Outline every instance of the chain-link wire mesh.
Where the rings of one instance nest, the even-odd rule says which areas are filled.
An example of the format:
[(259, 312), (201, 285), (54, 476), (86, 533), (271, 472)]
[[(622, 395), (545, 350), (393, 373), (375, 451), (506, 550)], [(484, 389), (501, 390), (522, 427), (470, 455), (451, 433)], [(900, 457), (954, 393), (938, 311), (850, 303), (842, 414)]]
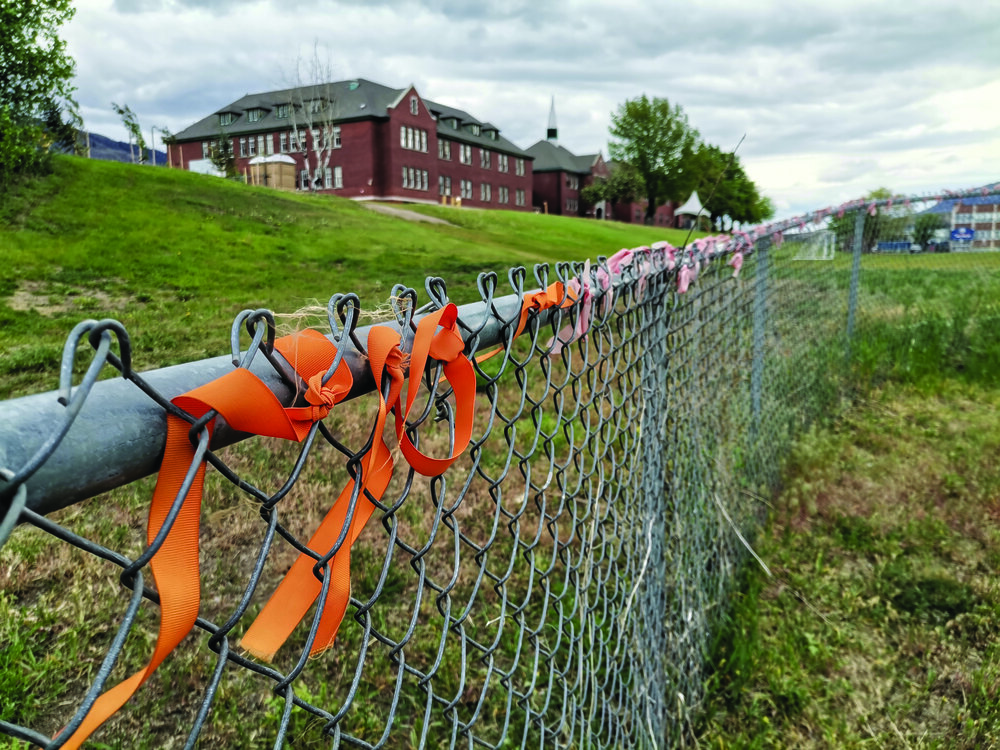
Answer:
[[(512, 270), (506, 295), (490, 274), (480, 278), (482, 302), (460, 308), (467, 357), (500, 345), (498, 355), (476, 362), (477, 392), (473, 437), (467, 450), (442, 476), (424, 477), (402, 462), (351, 553), (351, 602), (332, 649), (311, 660), (315, 607), (271, 664), (241, 651), (238, 641), (295, 558), (303, 551), (317, 560), (320, 577), (333, 550), (306, 548), (306, 541), (341, 488), (357, 480), (359, 464), (373, 440), (371, 375), (299, 444), (235, 434), (220, 424), (210, 449), (206, 421), (186, 417), (210, 470), (206, 481), (200, 538), (202, 601), (196, 628), (131, 700), (93, 736), (101, 747), (233, 746), (316, 747), (665, 747), (692, 739), (718, 628), (792, 441), (812, 422), (878, 380), (960, 356), (963, 367), (996, 367), (976, 358), (976, 335), (998, 335), (997, 260), (1000, 242), (1000, 194), (988, 189), (959, 196), (854, 202), (720, 242), (633, 253), (631, 263), (568, 264), (535, 269), (541, 288), (556, 278), (579, 291), (573, 303), (531, 314), (521, 336), (513, 337), (526, 286), (524, 269)], [(145, 664), (152, 647), (160, 607), (147, 568), (164, 540), (145, 543), (145, 512), (152, 485), (144, 478), (161, 460), (165, 412), (183, 413), (169, 401), (230, 364), (139, 375), (131, 369), (127, 331), (117, 322), (81, 323), (67, 342), (60, 391), (0, 403), (0, 607), (0, 736), (60, 748), (101, 693)], [(455, 403), (438, 370), (430, 376), (406, 430), (426, 453), (447, 454), (455, 442)], [(270, 314), (247, 311), (234, 324), (234, 359), (254, 368), (288, 404), (296, 397), (286, 369), (270, 349)], [(353, 299), (331, 300), (330, 334), (361, 374), (367, 366)], [(448, 301), (442, 281), (430, 281), (427, 305), (412, 316), (416, 292), (396, 289), (397, 329)], [(976, 217), (981, 246), (960, 246), (949, 234), (970, 206)], [(95, 352), (81, 383), (70, 385), (77, 348), (89, 342)], [(107, 443), (119, 465), (95, 459), (94, 446)], [(245, 324), (255, 338), (240, 354), (239, 330)], [(127, 481), (126, 488), (64, 507)], [(111, 367), (125, 377), (96, 382)], [(568, 326), (584, 334), (566, 345)]]

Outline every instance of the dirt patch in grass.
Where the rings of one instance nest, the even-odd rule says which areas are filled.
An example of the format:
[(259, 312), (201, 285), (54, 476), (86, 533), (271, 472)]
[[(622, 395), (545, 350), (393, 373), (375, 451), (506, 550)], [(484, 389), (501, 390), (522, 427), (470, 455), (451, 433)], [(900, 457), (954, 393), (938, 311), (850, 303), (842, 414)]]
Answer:
[(25, 312), (33, 310), (45, 317), (63, 313), (84, 312), (91, 310), (106, 310), (121, 309), (128, 305), (134, 305), (142, 301), (126, 295), (115, 295), (101, 289), (84, 287), (67, 288), (62, 285), (53, 285), (47, 282), (23, 281), (7, 299), (7, 304), (12, 310)]

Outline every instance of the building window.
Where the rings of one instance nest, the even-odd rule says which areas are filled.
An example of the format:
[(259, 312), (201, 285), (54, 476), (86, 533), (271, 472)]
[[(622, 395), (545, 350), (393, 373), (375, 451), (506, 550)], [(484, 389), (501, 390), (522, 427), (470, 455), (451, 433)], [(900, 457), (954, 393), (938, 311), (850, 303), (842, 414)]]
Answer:
[(438, 155), (440, 159), (451, 160), (451, 142), (443, 139), (438, 139)]
[(480, 149), (480, 164), (481, 168), (488, 169), (491, 167), (491, 152), (486, 149)]
[(300, 189), (304, 190), (308, 190), (310, 181), (309, 176), (309, 169), (303, 169), (300, 173)]
[(464, 199), (471, 199), (473, 194), (473, 185), (472, 181), (468, 180), (461, 180), (460, 184), (461, 198)]
[(472, 160), (472, 149), (471, 145), (465, 144), (459, 144), (460, 156), (460, 162), (463, 164), (471, 164)]
[(480, 200), (488, 203), (491, 199), (491, 185), (487, 183), (481, 183), (481, 195)]
[(481, 133), (481, 128), (479, 124), (474, 123), (469, 125), (469, 132), (474, 135), (479, 136)]
[(209, 158), (209, 144), (206, 142), (202, 142), (202, 158)]
[(247, 140), (245, 137), (241, 137), (239, 141), (239, 153), (240, 157), (247, 157)]
[(263, 135), (258, 135), (256, 139), (257, 141), (257, 152), (262, 155), (264, 154), (265, 150), (264, 140), (265, 140)]
[(451, 196), (452, 185), (451, 178), (441, 175), (439, 178), (439, 195), (444, 196)]
[(263, 109), (256, 108), (248, 110), (247, 114), (247, 118), (249, 122), (256, 122), (261, 119), (263, 114)]
[(328, 190), (333, 188), (333, 170), (326, 166), (323, 170), (324, 184), (324, 188)]
[(400, 144), (402, 148), (419, 151), (427, 153), (427, 131), (422, 129), (417, 129), (404, 126), (401, 126), (400, 133)]
[(506, 173), (508, 170), (508, 156), (505, 154), (498, 154), (498, 171)]
[(256, 140), (254, 137), (250, 137), (248, 143), (249, 148), (248, 151), (249, 156), (255, 156), (257, 153), (256, 144)]
[(341, 127), (339, 126), (335, 126), (332, 128), (333, 148), (341, 148), (342, 144)]
[(566, 204), (566, 208), (567, 212), (574, 213), (578, 212), (578, 201), (574, 199), (567, 199)]
[(288, 118), (289, 114), (289, 104), (278, 104), (276, 110), (276, 117), (280, 119), (284, 119)]
[(341, 166), (333, 166), (333, 188), (338, 189), (343, 188), (343, 174)]
[(306, 130), (299, 130), (297, 137), (297, 149), (303, 152), (303, 153), (307, 151)]
[(219, 126), (227, 126), (232, 124), (234, 120), (234, 114), (229, 112), (219, 114)]
[(265, 136), (266, 150), (268, 155), (272, 155), (274, 152), (274, 134), (268, 134)]
[(410, 96), (410, 111), (412, 115), (419, 115), (419, 109), (418, 98), (415, 96)]
[(509, 203), (509, 192), (508, 188), (504, 186), (500, 186), (498, 189), (498, 202), (504, 204)]
[(525, 168), (524, 159), (518, 158), (515, 162), (515, 172), (516, 176), (524, 176), (525, 172)]
[(577, 176), (567, 175), (566, 182), (566, 186), (568, 189), (575, 190), (579, 189), (579, 179)]
[(279, 149), (280, 153), (286, 153), (288, 149), (288, 138), (286, 132), (281, 132), (279, 136), (280, 140), (279, 145)]
[(515, 202), (517, 206), (524, 206), (526, 197), (525, 190), (521, 189), (517, 189), (515, 196)]

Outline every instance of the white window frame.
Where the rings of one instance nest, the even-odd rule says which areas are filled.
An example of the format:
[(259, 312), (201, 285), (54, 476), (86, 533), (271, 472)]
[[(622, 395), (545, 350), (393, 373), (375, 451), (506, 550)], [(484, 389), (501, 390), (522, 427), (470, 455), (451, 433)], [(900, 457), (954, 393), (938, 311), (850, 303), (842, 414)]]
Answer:
[(460, 163), (469, 165), (472, 161), (472, 146), (468, 144), (459, 144), (460, 154)]
[(248, 156), (252, 157), (257, 155), (256, 145), (257, 147), (257, 141), (255, 137), (252, 136), (248, 138)]
[(460, 181), (460, 194), (462, 199), (471, 199), (473, 192), (473, 184), (471, 180), (464, 180), (464, 179)]
[(333, 189), (343, 189), (343, 170), (341, 166), (333, 166)]
[(279, 135), (279, 149), (280, 153), (287, 153), (288, 149), (288, 132), (281, 132)]
[(491, 153), (488, 149), (480, 148), (480, 164), (481, 168), (486, 169), (491, 169)]
[(410, 100), (410, 113), (413, 115), (419, 115), (419, 104), (418, 99), (415, 95), (411, 95)]
[(333, 188), (333, 170), (328, 167), (324, 167), (323, 170), (324, 185), (324, 189), (328, 190)]
[(287, 119), (289, 116), (289, 104), (278, 104), (276, 108), (276, 118), (281, 119)]
[(300, 172), (300, 189), (305, 191), (309, 189), (310, 183), (310, 177), (308, 169), (301, 169)]
[(523, 158), (518, 158), (515, 162), (515, 172), (516, 176), (525, 176), (525, 166)]
[(332, 129), (333, 148), (342, 148), (342, 135), (340, 126), (333, 126)]

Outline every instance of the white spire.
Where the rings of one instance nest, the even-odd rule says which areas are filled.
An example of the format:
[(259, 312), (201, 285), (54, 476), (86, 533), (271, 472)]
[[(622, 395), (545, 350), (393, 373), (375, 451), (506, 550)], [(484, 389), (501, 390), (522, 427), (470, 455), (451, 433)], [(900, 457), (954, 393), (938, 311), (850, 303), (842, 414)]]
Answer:
[(554, 94), (551, 100), (551, 104), (548, 122), (547, 134), (546, 139), (555, 144), (557, 143), (557, 129), (555, 108), (554, 99)]

